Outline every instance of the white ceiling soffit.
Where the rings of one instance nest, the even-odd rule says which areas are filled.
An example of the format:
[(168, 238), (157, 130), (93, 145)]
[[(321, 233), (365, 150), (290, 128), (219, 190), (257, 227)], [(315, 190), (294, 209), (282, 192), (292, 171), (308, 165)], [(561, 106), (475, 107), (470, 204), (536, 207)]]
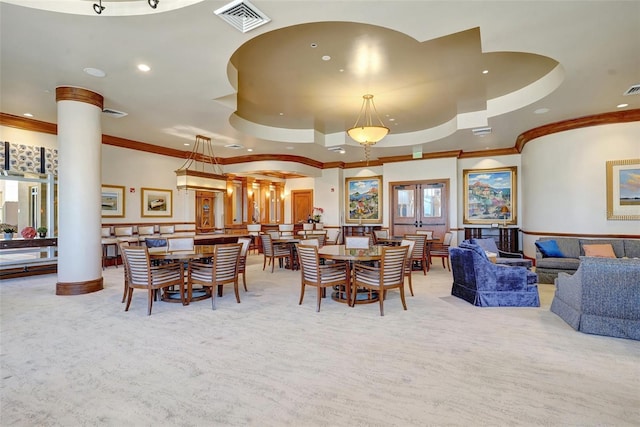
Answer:
[(253, 29), (270, 22), (270, 19), (256, 7), (247, 0), (236, 0), (216, 10), (213, 12), (232, 26), (243, 33), (245, 33)]

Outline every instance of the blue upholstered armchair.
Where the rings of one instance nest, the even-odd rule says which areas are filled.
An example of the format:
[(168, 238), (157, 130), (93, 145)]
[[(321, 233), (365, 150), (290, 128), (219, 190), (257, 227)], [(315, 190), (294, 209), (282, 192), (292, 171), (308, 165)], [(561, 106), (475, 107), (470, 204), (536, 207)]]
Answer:
[(523, 267), (510, 267), (494, 264), (488, 259), (484, 251), (480, 246), (462, 242), (458, 248), (453, 247), (449, 249), (454, 282), (452, 288), (452, 295), (463, 299), (474, 305), (483, 307), (510, 306), (537, 307), (540, 305), (537, 284), (537, 275)]

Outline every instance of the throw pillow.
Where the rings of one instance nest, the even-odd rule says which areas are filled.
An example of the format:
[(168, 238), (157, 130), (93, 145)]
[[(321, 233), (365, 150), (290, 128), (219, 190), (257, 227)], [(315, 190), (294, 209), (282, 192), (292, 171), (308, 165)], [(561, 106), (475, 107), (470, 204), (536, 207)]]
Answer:
[(554, 240), (546, 240), (544, 241), (536, 241), (535, 244), (542, 254), (544, 258), (545, 257), (564, 258), (564, 255), (558, 246), (557, 242)]
[(583, 245), (583, 249), (585, 253), (585, 256), (590, 257), (615, 258), (616, 258), (613, 248), (611, 244), (592, 244), (588, 245)]

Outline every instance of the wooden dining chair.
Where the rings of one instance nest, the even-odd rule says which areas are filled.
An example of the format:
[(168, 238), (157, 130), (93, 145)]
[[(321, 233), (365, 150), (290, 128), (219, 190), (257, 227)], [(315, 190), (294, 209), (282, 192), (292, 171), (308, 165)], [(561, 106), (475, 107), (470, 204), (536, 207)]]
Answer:
[(404, 310), (407, 310), (404, 292), (404, 272), (408, 250), (408, 246), (384, 246), (382, 249), (382, 254), (379, 267), (365, 265), (360, 263), (354, 264), (354, 278), (352, 286), (352, 306), (355, 305), (355, 299), (358, 288), (365, 288), (373, 291), (377, 291), (378, 295), (380, 310), (380, 315), (384, 317), (384, 299), (388, 290), (398, 288), (400, 291), (400, 297)]
[(290, 249), (287, 247), (282, 245), (274, 244), (271, 235), (267, 234), (262, 234), (261, 237), (262, 241), (264, 258), (263, 265), (263, 271), (267, 264), (267, 258), (269, 261), (269, 263), (272, 267), (272, 273), (274, 272), (275, 260), (277, 259), (282, 260), (290, 257), (291, 255)]
[(211, 288), (212, 310), (216, 309), (216, 294), (221, 293), (221, 289), (224, 285), (231, 284), (233, 285), (237, 303), (240, 303), (240, 299), (238, 285), (240, 255), (242, 248), (242, 243), (231, 243), (227, 244), (219, 244), (214, 246), (214, 253), (212, 263), (204, 263), (193, 259), (189, 263), (187, 284), (190, 289), (195, 285), (200, 285), (207, 288)]
[[(238, 271), (239, 274), (242, 274), (243, 281), (243, 285), (245, 292), (247, 291), (246, 278), (246, 271), (247, 257), (249, 249), (252, 243), (252, 238), (238, 238), (238, 243), (242, 244), (240, 255)], [(223, 296), (220, 293), (219, 296)]]
[(427, 252), (427, 248), (426, 235), (408, 234), (404, 236), (404, 240), (411, 240), (415, 242), (413, 249), (409, 255), (411, 259), (410, 267), (413, 267), (414, 263), (419, 265), (425, 276), (429, 268), (429, 260)]
[(400, 246), (408, 246), (408, 253), (407, 253), (405, 269), (404, 274), (408, 279), (409, 288), (410, 290), (411, 296), (414, 296), (412, 285), (412, 259), (411, 255), (416, 242), (415, 240), (402, 239)]
[(134, 289), (142, 289), (147, 290), (148, 296), (148, 315), (151, 315), (152, 306), (156, 290), (162, 290), (166, 293), (167, 289), (175, 286), (179, 286), (181, 300), (184, 306), (186, 304), (184, 284), (184, 271), (183, 264), (178, 262), (173, 262), (155, 266), (151, 265), (147, 246), (134, 246), (122, 245), (120, 246), (125, 264), (125, 271), (127, 275), (126, 287), (128, 296), (125, 311), (128, 311), (130, 306)]
[(347, 286), (347, 270), (345, 262), (338, 262), (328, 265), (321, 265), (318, 253), (318, 246), (311, 244), (307, 245), (303, 244), (296, 244), (299, 262), (301, 269), (301, 287), (299, 305), (301, 305), (303, 301), (305, 290), (305, 286), (314, 286), (317, 290), (317, 302), (316, 311), (319, 312), (322, 298), (326, 293), (326, 288), (340, 285)]
[(345, 236), (345, 248), (350, 249), (365, 249), (369, 248), (371, 244), (369, 236)]
[(171, 237), (167, 238), (167, 246), (168, 251), (178, 251), (182, 250), (189, 251), (194, 250), (195, 242), (194, 237), (190, 236), (191, 237)]
[(442, 242), (433, 242), (429, 254), (429, 263), (432, 264), (433, 262), (433, 258), (441, 258), (443, 267), (444, 269), (446, 261), (446, 268), (451, 271), (450, 265), (449, 254), (449, 249), (453, 236), (453, 232), (446, 232), (443, 238)]
[(433, 239), (433, 230), (416, 230), (415, 233), (417, 235), (425, 235), (428, 241)]

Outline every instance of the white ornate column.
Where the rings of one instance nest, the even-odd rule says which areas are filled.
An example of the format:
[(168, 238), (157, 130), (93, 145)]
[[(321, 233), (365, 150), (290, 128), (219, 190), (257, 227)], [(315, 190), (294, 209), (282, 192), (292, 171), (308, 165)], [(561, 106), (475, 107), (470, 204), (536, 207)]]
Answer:
[(102, 139), (101, 122), (101, 114), (103, 107), (103, 96), (86, 89), (74, 87), (57, 87), (56, 93), (58, 120), (58, 148), (59, 152), (58, 177), (58, 280), (56, 287), (56, 295), (77, 295), (103, 290), (101, 258), (101, 143)]

